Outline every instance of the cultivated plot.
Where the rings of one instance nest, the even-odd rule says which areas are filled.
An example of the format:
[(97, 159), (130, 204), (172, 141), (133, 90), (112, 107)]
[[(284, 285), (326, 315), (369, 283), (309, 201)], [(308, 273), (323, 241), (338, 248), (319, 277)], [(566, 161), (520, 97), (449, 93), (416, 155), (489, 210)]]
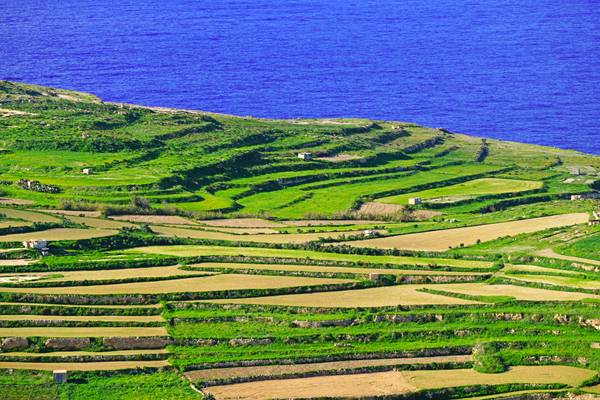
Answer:
[(276, 271), (299, 272), (335, 273), (358, 274), (366, 275), (373, 274), (408, 275), (457, 275), (461, 276), (468, 275), (479, 275), (490, 274), (485, 272), (471, 272), (439, 271), (423, 269), (379, 268), (346, 267), (326, 266), (304, 265), (268, 264), (237, 263), (202, 263), (190, 265), (190, 267), (216, 269), (251, 270), (265, 270)]
[(442, 230), (363, 240), (344, 243), (354, 247), (377, 248), (395, 248), (412, 250), (435, 251), (445, 251), (451, 248), (474, 245), (480, 241), (484, 242), (494, 240), (506, 236), (513, 236), (524, 233), (530, 233), (547, 229), (586, 223), (590, 215), (586, 213), (574, 213), (514, 221), (468, 227)]
[(407, 205), (409, 198), (419, 198), (428, 203), (451, 203), (472, 198), (478, 196), (485, 195), (509, 193), (515, 193), (543, 188), (543, 182), (512, 179), (492, 178), (481, 178), (454, 185), (422, 191), (399, 195), (380, 198), (376, 200), (383, 203)]
[(167, 332), (165, 328), (161, 327), (18, 327), (14, 328), (0, 328), (0, 337), (12, 337), (16, 336), (27, 337), (113, 337), (120, 336), (124, 337), (141, 336), (166, 336)]
[(292, 392), (292, 398), (349, 397), (396, 395), (414, 392), (419, 390), (470, 385), (489, 385), (513, 383), (535, 383), (544, 384), (559, 383), (574, 386), (595, 375), (595, 371), (565, 366), (519, 366), (499, 374), (482, 374), (469, 369), (422, 371), (394, 371), (348, 375), (324, 376), (306, 378), (270, 380), (210, 387), (206, 390), (219, 399), (249, 399), (258, 400), (276, 398), (288, 398)]
[(433, 266), (448, 266), (460, 268), (473, 268), (488, 269), (494, 264), (489, 261), (464, 259), (425, 257), (395, 256), (380, 256), (345, 254), (304, 250), (276, 249), (266, 248), (242, 247), (208, 246), (182, 245), (180, 246), (151, 246), (131, 249), (130, 252), (136, 252), (177, 256), (208, 256), (212, 255), (221, 256), (245, 256), (291, 258), (318, 260), (345, 261), (350, 262), (361, 263)]
[(418, 290), (428, 286), (420, 285), (399, 285), (374, 288), (329, 292), (260, 297), (241, 299), (232, 299), (214, 300), (213, 303), (258, 304), (315, 307), (340, 307), (344, 308), (359, 307), (378, 307), (404, 305), (432, 305), (455, 304), (477, 304), (473, 301), (421, 292)]
[(213, 273), (209, 272), (195, 271), (184, 270), (177, 266), (130, 268), (120, 269), (97, 270), (85, 271), (57, 271), (50, 273), (5, 274), (0, 274), (0, 282), (5, 279), (29, 281), (42, 279), (51, 282), (78, 281), (89, 281), (146, 278), (160, 278), (180, 276), (205, 274), (209, 275)]
[(335, 284), (350, 282), (350, 280), (342, 279), (294, 277), (284, 276), (248, 275), (230, 274), (221, 274), (202, 277), (142, 282), (85, 286), (52, 287), (36, 288), (16, 288), (0, 287), (0, 292), (47, 294), (97, 295), (112, 294), (155, 294), (189, 292), (198, 292), (228, 290), (260, 289)]
[(153, 231), (166, 236), (185, 237), (199, 239), (205, 239), (231, 241), (267, 243), (304, 243), (318, 240), (322, 238), (335, 239), (344, 236), (364, 236), (363, 231), (326, 232), (293, 234), (234, 234), (222, 232), (194, 229), (189, 229), (166, 226), (160, 226), (152, 225)]
[(15, 242), (33, 240), (81, 240), (116, 235), (119, 231), (103, 229), (88, 229), (66, 228), (57, 228), (48, 230), (25, 233), (4, 235), (0, 236), (0, 242)]

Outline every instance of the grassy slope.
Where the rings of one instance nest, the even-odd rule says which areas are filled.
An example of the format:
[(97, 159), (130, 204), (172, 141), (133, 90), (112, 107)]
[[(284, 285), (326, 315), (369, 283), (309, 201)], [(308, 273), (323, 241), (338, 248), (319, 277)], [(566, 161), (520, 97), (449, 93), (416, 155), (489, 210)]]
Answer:
[[(489, 155), (483, 160), (475, 160), (483, 141), (479, 138), (444, 132), (408, 123), (348, 119), (328, 120), (268, 120), (105, 103), (88, 94), (0, 81), (0, 196), (31, 200), (35, 203), (17, 210), (4, 205), (0, 211), (0, 227), (29, 226), (35, 222), (62, 223), (59, 217), (22, 210), (60, 206), (63, 199), (80, 201), (97, 208), (130, 204), (132, 196), (145, 197), (155, 209), (163, 208), (172, 213), (217, 211), (225, 216), (240, 214), (292, 219), (350, 216), (365, 200), (404, 204), (409, 197), (455, 196), (453, 204), (423, 204), (417, 208), (442, 213), (423, 221), (382, 223), (391, 235), (591, 210), (598, 206), (594, 201), (569, 202), (568, 194), (592, 191), (600, 166), (600, 157), (533, 145), (487, 140)], [(561, 357), (560, 364), (576, 365), (584, 357), (589, 368), (600, 369), (600, 355), (590, 347), (597, 339), (597, 330), (574, 322), (580, 318), (597, 318), (597, 302), (516, 302), (504, 296), (473, 296), (447, 292), (444, 296), (482, 302), (473, 306), (430, 306), (409, 310), (399, 307), (387, 309), (305, 310), (263, 306), (224, 307), (216, 304), (172, 304), (163, 310), (170, 335), (178, 338), (220, 340), (216, 345), (172, 345), (170, 363), (185, 369), (199, 363), (315, 357), (350, 357), (355, 355), (475, 345), (479, 340), (501, 343), (498, 352), (508, 365), (530, 364), (535, 357)], [(164, 246), (144, 248), (150, 255), (134, 251), (108, 253), (101, 247), (92, 253), (74, 252), (45, 259), (52, 271), (60, 271), (60, 263), (108, 261), (126, 262), (164, 257), (158, 254), (185, 256), (248, 256), (305, 258), (373, 264), (408, 265), (418, 269), (435, 269), (435, 265), (492, 272), (509, 256), (519, 262), (538, 251), (551, 248), (566, 255), (598, 259), (598, 227), (575, 226), (504, 238), (448, 252), (445, 258), (333, 253), (304, 249), (214, 246)], [(49, 376), (30, 373), (0, 379), (10, 398), (172, 398), (196, 398), (196, 394), (173, 372), (146, 375), (103, 377), (90, 374), (77, 383), (59, 387), (48, 384)], [(571, 265), (526, 259), (544, 268), (501, 269), (496, 278), (560, 285), (574, 292), (597, 287), (597, 272), (582, 272)], [(23, 177), (58, 186), (61, 193), (49, 194), (23, 190), (15, 182)], [(354, 325), (300, 328), (292, 323), (296, 320), (355, 320)], [(354, 159), (334, 163), (317, 158), (311, 161), (298, 160), (296, 153), (307, 150), (318, 156), (352, 155)], [(257, 346), (232, 346), (226, 341), (241, 337), (272, 339), (270, 343)], [(276, 228), (288, 232), (334, 231), (338, 227)], [(417, 316), (402, 323), (374, 317), (386, 314)], [(84, 330), (103, 325), (92, 320), (78, 325)], [(555, 315), (570, 315), (570, 323), (559, 322)], [(374, 229), (373, 223), (343, 229)], [(81, 168), (93, 167), (94, 175), (82, 175)], [(583, 174), (575, 176), (569, 171), (577, 167)], [(95, 224), (106, 224), (108, 220), (89, 220)], [(15, 381), (24, 386), (15, 390)], [(78, 224), (87, 220), (72, 218)]]
[[(38, 204), (57, 205), (60, 198), (99, 203), (126, 204), (132, 195), (144, 196), (158, 206), (165, 202), (188, 211), (223, 210), (254, 214), (259, 213), (285, 218), (301, 218), (311, 214), (336, 215), (356, 207), (356, 201), (384, 196), (391, 191), (406, 192), (383, 201), (401, 203), (417, 188), (425, 184), (480, 174), (492, 178), (500, 169), (511, 169), (503, 177), (532, 182), (503, 181), (500, 188), (490, 180), (469, 182), (442, 189), (432, 189), (420, 194), (424, 197), (461, 194), (473, 195), (512, 193), (545, 185), (546, 193), (589, 191), (588, 177), (582, 177), (569, 184), (563, 183), (571, 167), (582, 167), (583, 172), (600, 169), (600, 158), (575, 152), (522, 144), (489, 140), (489, 155), (483, 162), (475, 163), (475, 156), (481, 144), (480, 138), (443, 132), (406, 123), (359, 120), (315, 120), (293, 121), (253, 119), (196, 112), (160, 111), (140, 107), (102, 103), (96, 97), (80, 93), (1, 81), (0, 86), (0, 109), (21, 111), (0, 119), (0, 147), (3, 151), (0, 161), (0, 189), (6, 196), (33, 200)], [(63, 190), (58, 196), (19, 189), (13, 182), (22, 178), (39, 180), (43, 183), (57, 185)], [(295, 157), (299, 151), (310, 151), (318, 155), (349, 154), (363, 159), (335, 163), (319, 160), (305, 162)], [(94, 175), (86, 176), (80, 172), (85, 167), (94, 168)]]

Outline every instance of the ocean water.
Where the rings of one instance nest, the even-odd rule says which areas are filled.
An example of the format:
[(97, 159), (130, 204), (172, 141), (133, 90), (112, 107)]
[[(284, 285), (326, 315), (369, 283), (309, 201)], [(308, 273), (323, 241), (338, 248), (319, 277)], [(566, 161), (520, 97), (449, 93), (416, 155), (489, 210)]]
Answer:
[(277, 0), (192, 0), (166, 1), (112, 0), (0, 0), (0, 78), (92, 92), (107, 100), (277, 118), (306, 117), (361, 117), (409, 121), (476, 135), (569, 148), (600, 154), (600, 0), (515, 0)]

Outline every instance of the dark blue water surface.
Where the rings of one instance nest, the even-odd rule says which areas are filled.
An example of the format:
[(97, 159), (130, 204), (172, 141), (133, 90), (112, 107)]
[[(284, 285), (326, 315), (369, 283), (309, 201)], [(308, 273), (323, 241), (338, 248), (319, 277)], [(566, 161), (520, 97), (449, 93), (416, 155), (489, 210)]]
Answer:
[(115, 1), (81, 0), (0, 0), (0, 78), (93, 92), (106, 100), (196, 109), (264, 117), (361, 117), (409, 121), (471, 134), (577, 149), (600, 154), (600, 1), (565, 0), (362, 0), (278, 1), (259, 0)]

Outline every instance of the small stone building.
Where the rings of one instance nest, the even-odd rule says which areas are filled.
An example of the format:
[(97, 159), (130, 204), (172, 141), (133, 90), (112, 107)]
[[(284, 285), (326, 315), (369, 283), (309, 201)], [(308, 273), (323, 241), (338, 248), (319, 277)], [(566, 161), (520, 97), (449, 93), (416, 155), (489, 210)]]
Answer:
[(377, 273), (369, 273), (369, 280), (373, 282), (379, 282), (381, 278), (381, 275)]
[(93, 174), (93, 169), (91, 168), (84, 168), (82, 171), (83, 174), (85, 175), (89, 175)]
[(570, 196), (570, 200), (572, 201), (576, 201), (590, 199), (595, 199), (599, 198), (599, 196), (597, 192), (591, 192), (589, 193), (575, 194)]
[(298, 158), (303, 160), (305, 161), (309, 161), (313, 159), (312, 153), (308, 152), (301, 152), (299, 153), (298, 154)]
[(591, 226), (600, 225), (600, 211), (594, 211), (592, 214), (592, 216), (587, 224)]
[(408, 200), (408, 204), (411, 205), (417, 205), (421, 204), (421, 198), (417, 197), (413, 197), (415, 198), (409, 198)]
[(54, 382), (59, 384), (66, 383), (67, 381), (67, 375), (68, 375), (66, 370), (54, 370), (53, 373), (53, 378)]
[(572, 167), (568, 168), (570, 174), (573, 175), (577, 176), (581, 175), (581, 169), (578, 167)]
[(48, 247), (48, 241), (46, 240), (31, 240), (27, 241), (23, 241), (22, 243), (25, 248), (32, 249), (40, 250), (44, 249)]

